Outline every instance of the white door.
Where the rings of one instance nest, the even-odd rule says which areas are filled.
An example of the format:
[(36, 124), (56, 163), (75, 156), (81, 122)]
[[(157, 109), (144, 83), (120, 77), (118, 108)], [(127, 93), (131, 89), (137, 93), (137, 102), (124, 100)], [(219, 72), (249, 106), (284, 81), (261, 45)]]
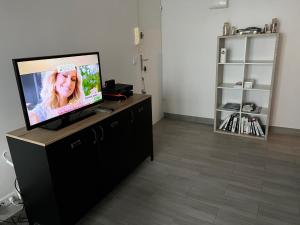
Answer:
[(142, 59), (141, 65), (139, 67), (140, 77), (142, 85), (141, 84), (141, 89), (145, 89), (145, 93), (152, 95), (152, 107), (153, 123), (157, 122), (163, 117), (162, 106), (162, 51), (161, 20), (161, 0), (138, 0), (139, 17), (138, 17), (140, 30), (143, 34), (143, 39), (142, 37), (139, 53), (139, 58)]

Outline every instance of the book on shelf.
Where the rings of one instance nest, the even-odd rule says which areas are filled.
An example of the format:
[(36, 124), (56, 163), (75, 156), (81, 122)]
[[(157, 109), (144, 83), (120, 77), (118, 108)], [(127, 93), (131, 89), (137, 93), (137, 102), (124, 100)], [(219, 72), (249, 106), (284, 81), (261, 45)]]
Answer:
[(254, 121), (251, 120), (252, 132), (253, 135), (257, 135), (256, 132), (255, 126), (254, 125)]
[(246, 116), (243, 116), (241, 119), (241, 124), (240, 133), (243, 134), (253, 135), (257, 136), (262, 137), (265, 135), (258, 119), (258, 118)]
[(222, 105), (222, 109), (234, 111), (239, 111), (241, 106), (239, 103), (226, 103), (223, 107)]
[(241, 124), (240, 133), (242, 133), (242, 134), (246, 132), (245, 128), (246, 126), (245, 127), (246, 120), (245, 122), (245, 117), (242, 117), (241, 120)]
[(232, 123), (233, 123), (234, 116), (231, 116), (230, 120), (229, 121), (228, 125), (225, 130), (227, 131), (231, 131), (232, 127)]
[(226, 118), (219, 127), (220, 130), (224, 128), (227, 124), (231, 117), (231, 115), (227, 116)]
[(223, 121), (219, 127), (219, 130), (221, 130), (234, 133), (238, 133), (239, 131), (239, 114), (234, 113), (226, 117), (224, 121)]
[(254, 120), (253, 123), (255, 130), (256, 136), (261, 136), (256, 123), (256, 120)]
[(265, 135), (261, 127), (259, 122), (258, 121), (257, 119), (255, 122), (260, 134), (260, 136), (264, 136)]
[(233, 119), (233, 123), (232, 127), (231, 132), (235, 132), (237, 121), (237, 117), (234, 117)]

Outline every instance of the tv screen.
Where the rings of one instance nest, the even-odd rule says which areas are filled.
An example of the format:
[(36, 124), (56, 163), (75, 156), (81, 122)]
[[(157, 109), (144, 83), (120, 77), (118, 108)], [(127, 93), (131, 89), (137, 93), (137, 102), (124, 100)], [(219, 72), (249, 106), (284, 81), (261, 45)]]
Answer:
[(97, 104), (102, 101), (102, 86), (99, 53), (86, 53), (79, 54), (19, 59), (13, 59), (14, 66), (24, 114), (27, 129), (31, 129), (42, 125)]

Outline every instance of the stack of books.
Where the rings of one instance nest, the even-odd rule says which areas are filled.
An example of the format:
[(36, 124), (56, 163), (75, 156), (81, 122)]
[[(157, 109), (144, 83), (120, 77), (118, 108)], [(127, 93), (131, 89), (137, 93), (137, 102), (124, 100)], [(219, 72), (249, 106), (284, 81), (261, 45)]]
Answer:
[(228, 131), (228, 132), (237, 133), (239, 132), (239, 127), (240, 123), (239, 122), (239, 114), (234, 113), (234, 114), (229, 115), (222, 123), (219, 127), (219, 130)]
[(239, 103), (227, 103), (221, 108), (223, 109), (231, 111), (239, 111), (241, 106)]
[(247, 116), (243, 116), (241, 119), (241, 128), (240, 133), (243, 134), (253, 135), (262, 137), (265, 136), (264, 132), (262, 128), (258, 119), (256, 118), (252, 118)]

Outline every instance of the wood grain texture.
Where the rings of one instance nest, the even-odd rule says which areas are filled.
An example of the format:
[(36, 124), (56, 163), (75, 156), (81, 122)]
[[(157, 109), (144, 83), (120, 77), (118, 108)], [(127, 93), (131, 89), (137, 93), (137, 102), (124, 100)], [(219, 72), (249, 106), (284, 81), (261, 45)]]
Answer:
[(106, 101), (97, 106), (113, 109), (113, 112), (109, 113), (101, 112), (96, 112), (96, 114), (79, 121), (57, 131), (49, 130), (41, 128), (37, 128), (29, 131), (27, 131), (25, 127), (16, 130), (8, 133), (7, 132), (6, 136), (25, 141), (31, 143), (43, 146), (46, 146), (73, 134), (83, 129), (93, 125), (109, 117), (142, 101), (152, 97), (148, 95), (135, 94), (126, 100), (121, 102), (117, 101)]

